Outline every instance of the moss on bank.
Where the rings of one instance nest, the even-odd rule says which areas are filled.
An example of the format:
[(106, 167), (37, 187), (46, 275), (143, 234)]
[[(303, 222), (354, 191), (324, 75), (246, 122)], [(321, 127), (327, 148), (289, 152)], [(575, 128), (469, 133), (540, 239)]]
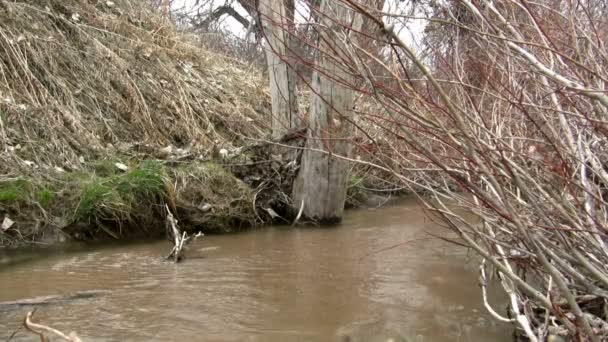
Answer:
[(207, 162), (190, 163), (186, 165), (168, 166), (161, 161), (144, 160), (123, 170), (110, 161), (100, 162), (83, 171), (58, 173), (43, 179), (21, 177), (0, 181), (0, 216), (9, 218), (15, 223), (0, 235), (0, 244), (8, 245), (26, 241), (55, 240), (65, 238), (88, 240), (162, 235), (164, 231), (165, 204), (170, 206), (177, 214), (183, 229), (209, 232), (230, 232), (256, 223), (255, 211), (252, 206), (253, 196), (249, 188), (218, 164)]

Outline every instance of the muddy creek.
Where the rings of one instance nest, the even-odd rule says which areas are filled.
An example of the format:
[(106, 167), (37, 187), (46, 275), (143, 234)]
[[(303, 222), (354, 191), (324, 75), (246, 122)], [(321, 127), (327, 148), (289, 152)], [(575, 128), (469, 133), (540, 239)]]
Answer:
[[(465, 250), (429, 236), (428, 232), (447, 234), (425, 216), (415, 202), (409, 200), (386, 208), (348, 211), (342, 225), (336, 228), (294, 229), (290, 227), (265, 228), (235, 235), (206, 236), (191, 245), (186, 262), (176, 265), (163, 261), (161, 257), (171, 249), (167, 241), (82, 248), (73, 247), (9, 265), (0, 266), (0, 302), (90, 290), (103, 291), (94, 297), (38, 306), (34, 320), (68, 332), (74, 329), (84, 341), (364, 341), (416, 341), (511, 341), (509, 325), (495, 322), (484, 310), (477, 279), (477, 264)], [(33, 308), (25, 306), (0, 311), (0, 340), (6, 340), (20, 325), (26, 312)], [(37, 337), (26, 334), (21, 328), (12, 341), (38, 341)], [(501, 303), (496, 309), (503, 314), (505, 305)]]

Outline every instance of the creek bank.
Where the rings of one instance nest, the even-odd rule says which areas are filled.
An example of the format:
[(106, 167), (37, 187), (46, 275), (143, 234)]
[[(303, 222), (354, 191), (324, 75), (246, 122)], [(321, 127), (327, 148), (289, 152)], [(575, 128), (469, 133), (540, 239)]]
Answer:
[[(35, 176), (23, 176), (0, 180), (0, 217), (11, 222), (10, 226), (0, 232), (0, 245), (14, 246), (29, 242), (37, 242), (49, 244), (68, 240), (87, 241), (160, 237), (164, 234), (165, 204), (175, 214), (181, 229), (189, 233), (229, 233), (264, 224), (291, 224), (296, 216), (290, 197), (292, 183), (299, 165), (300, 152), (277, 154), (270, 142), (229, 150), (216, 160), (188, 160), (173, 158), (164, 160), (147, 158), (126, 160), (125, 157), (95, 161), (80, 170), (40, 173)], [(359, 188), (363, 177), (352, 175), (352, 179), (358, 181), (349, 188), (347, 207), (376, 207), (385, 203), (387, 197), (369, 194)], [(296, 148), (303, 140), (293, 143)]]
[[(251, 205), (252, 191), (218, 164), (211, 162), (202, 162), (173, 166), (158, 160), (141, 160), (130, 165), (111, 161), (100, 161), (87, 170), (42, 175), (38, 178), (24, 176), (0, 182), (0, 214), (14, 223), (0, 235), (4, 245), (27, 241), (53, 242), (68, 239), (82, 240), (115, 239), (158, 236), (163, 233), (163, 207), (166, 203), (181, 216), (184, 228), (196, 229), (204, 224), (208, 232), (224, 232), (252, 224), (255, 219)], [(123, 169), (116, 168), (115, 164), (124, 165)]]
[(9, 2), (0, 0), (0, 65), (5, 65), (0, 92), (0, 187), (0, 247), (36, 242), (49, 243), (69, 239), (84, 240), (141, 238), (163, 235), (163, 207), (166, 203), (177, 213), (183, 227), (214, 232), (234, 231), (266, 220), (263, 213), (256, 215), (252, 203), (255, 193), (244, 182), (233, 176), (216, 152), (235, 149), (246, 144), (248, 138), (264, 139), (271, 104), (261, 74), (242, 63), (200, 48), (200, 39), (180, 32), (147, 1), (18, 0)]
[[(50, 243), (65, 240), (129, 239), (158, 236), (164, 233), (164, 204), (171, 208), (183, 229), (208, 233), (225, 233), (274, 222), (285, 224), (296, 218), (290, 204), (291, 184), (298, 167), (298, 153), (283, 153), (263, 143), (250, 146), (251, 141), (266, 141), (270, 131), (270, 99), (263, 74), (249, 65), (203, 49), (200, 38), (181, 32), (146, 1), (115, 0), (111, 2), (67, 0), (0, 0), (0, 65), (4, 65), (0, 95), (0, 246), (13, 246), (25, 243)], [(367, 197), (362, 185), (372, 188), (391, 184), (371, 170), (357, 165), (351, 172), (347, 207), (361, 206)], [(278, 142), (302, 147), (301, 133)]]

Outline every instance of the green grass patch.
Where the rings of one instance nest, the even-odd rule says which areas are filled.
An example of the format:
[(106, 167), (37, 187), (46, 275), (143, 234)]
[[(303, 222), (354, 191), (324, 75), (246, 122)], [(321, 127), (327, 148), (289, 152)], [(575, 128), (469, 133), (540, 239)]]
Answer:
[(44, 185), (38, 190), (37, 194), (37, 198), (38, 202), (43, 208), (47, 208), (52, 202), (55, 197), (55, 193), (48, 185)]
[(362, 187), (365, 181), (363, 177), (357, 174), (353, 173), (349, 178), (348, 182), (346, 204), (345, 202), (345, 207), (350, 208), (359, 206), (364, 202), (368, 195), (366, 191)]
[(100, 177), (97, 173), (90, 175), (90, 179), (81, 179), (77, 181), (85, 183), (80, 186), (82, 190), (72, 221), (94, 221), (100, 219), (104, 220), (129, 221), (137, 217), (142, 217), (150, 214), (150, 206), (158, 204), (165, 193), (165, 185), (166, 171), (161, 163), (153, 161), (144, 161), (137, 166), (126, 172)]
[(8, 205), (15, 204), (24, 201), (28, 198), (32, 188), (32, 184), (27, 180), (22, 178), (18, 178), (18, 179), (0, 182), (0, 203)]
[(0, 204), (7, 207), (11, 207), (16, 210), (25, 206), (36, 207), (40, 207), (44, 209), (48, 208), (56, 197), (56, 194), (53, 187), (50, 183), (39, 180), (37, 182), (24, 178), (20, 178), (13, 180), (4, 182), (0, 182)]
[(159, 162), (151, 161), (144, 161), (136, 168), (127, 172), (126, 174), (116, 177), (116, 185), (119, 192), (126, 194), (131, 194), (137, 197), (161, 194), (164, 190), (164, 181), (166, 177), (166, 173), (164, 167)]
[(91, 181), (83, 186), (80, 200), (74, 212), (74, 221), (79, 221), (91, 218), (102, 208), (111, 208), (112, 198), (112, 189), (103, 180), (97, 179), (92, 179)]
[(355, 187), (359, 185), (363, 182), (363, 177), (354, 174), (350, 176), (349, 181), (349, 187)]

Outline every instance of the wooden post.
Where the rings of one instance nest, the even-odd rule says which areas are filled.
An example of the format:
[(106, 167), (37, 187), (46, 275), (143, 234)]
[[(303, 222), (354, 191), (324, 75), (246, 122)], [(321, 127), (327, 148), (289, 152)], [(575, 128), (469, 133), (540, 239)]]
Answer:
[(351, 152), (351, 144), (349, 140), (352, 134), (353, 103), (354, 97), (353, 91), (335, 80), (341, 80), (346, 84), (352, 84), (353, 78), (340, 60), (346, 58), (345, 52), (347, 48), (344, 39), (343, 29), (337, 23), (352, 24), (353, 29), (358, 30), (361, 26), (361, 17), (339, 1), (323, 0), (321, 10), (325, 15), (320, 17), (322, 30), (319, 34), (319, 51), (316, 64), (317, 69), (313, 74), (312, 86), (313, 90), (309, 123), (309, 130), (306, 148), (303, 153), (299, 173), (294, 183), (292, 198), (295, 211), (302, 208), (304, 217), (323, 223), (337, 223), (341, 221), (346, 197), (348, 174), (348, 162), (333, 155), (349, 156)]
[(262, 26), (267, 45), (266, 52), (272, 104), (272, 138), (279, 138), (291, 129), (299, 126), (300, 122), (297, 110), (296, 78), (295, 71), (287, 64), (295, 62), (290, 47), (291, 38), (288, 29), (293, 26), (293, 13), (287, 15), (284, 0), (260, 0), (258, 10), (260, 14)]

